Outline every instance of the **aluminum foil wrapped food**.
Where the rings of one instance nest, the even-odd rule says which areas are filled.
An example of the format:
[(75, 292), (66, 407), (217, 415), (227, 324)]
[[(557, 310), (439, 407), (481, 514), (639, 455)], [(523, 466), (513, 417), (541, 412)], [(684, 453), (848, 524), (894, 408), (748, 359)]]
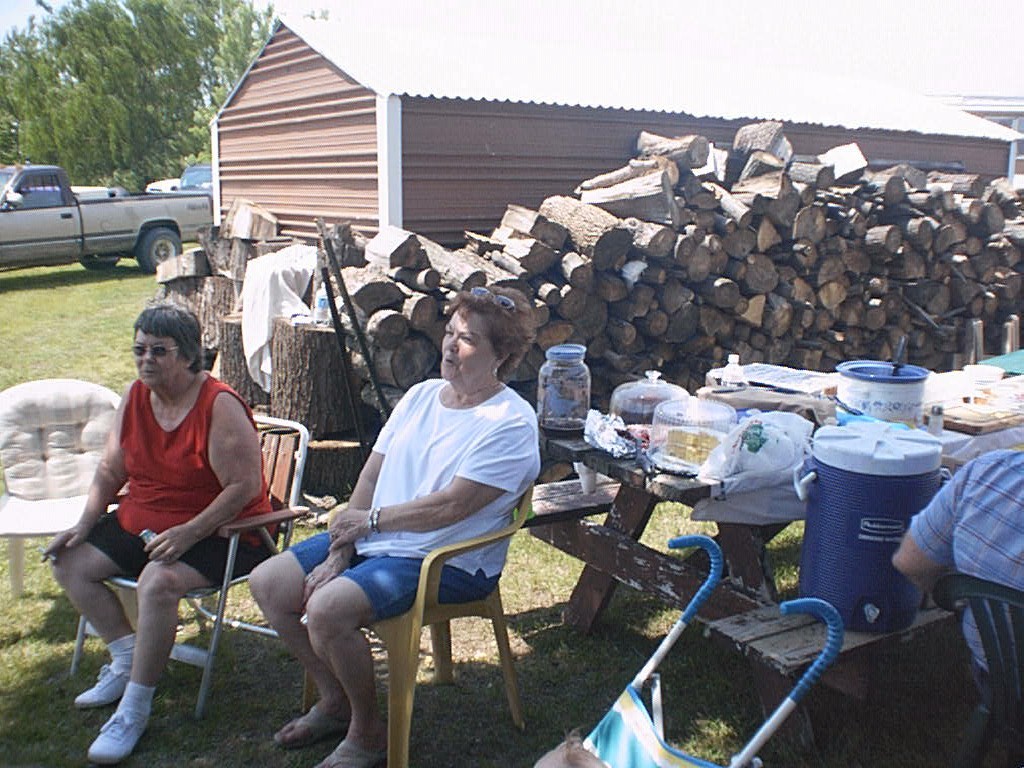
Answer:
[(615, 458), (629, 458), (636, 455), (637, 447), (637, 442), (628, 432), (622, 419), (617, 416), (604, 414), (597, 410), (589, 409), (584, 428), (584, 439), (591, 446), (606, 452)]

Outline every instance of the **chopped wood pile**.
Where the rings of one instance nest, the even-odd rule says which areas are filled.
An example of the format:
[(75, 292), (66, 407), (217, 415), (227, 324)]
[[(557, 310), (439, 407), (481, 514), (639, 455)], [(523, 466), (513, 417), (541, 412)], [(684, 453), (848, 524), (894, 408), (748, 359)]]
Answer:
[[(997, 335), (1005, 317), (1020, 310), (1024, 229), (1021, 197), (1004, 178), (989, 183), (974, 174), (925, 173), (906, 164), (872, 172), (856, 144), (844, 145), (817, 157), (794, 156), (779, 122), (741, 127), (729, 152), (713, 148), (703, 136), (664, 137), (640, 133), (635, 157), (623, 167), (581, 182), (574, 196), (549, 196), (536, 211), (509, 204), (499, 227), (489, 234), (467, 232), (465, 246), (452, 251), (417, 234), (386, 226), (370, 241), (342, 226), (334, 231), (335, 250), (345, 258), (344, 277), (376, 354), (375, 364), (380, 381), (400, 391), (436, 370), (445, 306), (455, 291), (485, 284), (518, 287), (534, 302), (538, 339), (514, 377), (522, 382), (534, 381), (547, 347), (564, 342), (585, 343), (598, 401), (620, 382), (652, 368), (692, 391), (704, 381), (705, 373), (735, 351), (743, 363), (768, 362), (826, 372), (845, 359), (888, 359), (901, 335), (907, 337), (909, 361), (934, 370), (949, 370), (962, 347), (966, 320), (981, 317), (988, 331)], [(987, 344), (996, 352), (996, 335)]]

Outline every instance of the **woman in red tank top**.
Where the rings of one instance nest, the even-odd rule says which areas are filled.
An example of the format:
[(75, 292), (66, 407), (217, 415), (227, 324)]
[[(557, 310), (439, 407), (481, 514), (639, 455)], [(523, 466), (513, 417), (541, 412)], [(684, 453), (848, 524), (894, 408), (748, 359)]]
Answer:
[[(145, 308), (136, 321), (133, 353), (139, 377), (126, 391), (78, 524), (55, 537), (45, 552), (54, 556), (53, 572), (76, 608), (98, 632), (111, 652), (112, 663), (103, 667), (97, 683), (74, 700), (77, 708), (120, 704), (88, 751), (91, 763), (115, 764), (129, 755), (146, 728), (156, 682), (166, 665), (176, 632), (178, 602), (189, 590), (220, 583), (226, 563), (227, 541), (215, 535), (218, 528), (231, 520), (270, 512), (258, 435), (249, 408), (232, 389), (201, 370), (202, 349), (199, 323), (190, 311), (167, 302)], [(117, 597), (103, 582), (114, 574), (138, 577), (138, 622), (134, 633)], [(244, 574), (271, 553), (256, 537), (240, 546), (234, 574)], [(116, 513), (106, 513), (112, 503), (119, 502)]]

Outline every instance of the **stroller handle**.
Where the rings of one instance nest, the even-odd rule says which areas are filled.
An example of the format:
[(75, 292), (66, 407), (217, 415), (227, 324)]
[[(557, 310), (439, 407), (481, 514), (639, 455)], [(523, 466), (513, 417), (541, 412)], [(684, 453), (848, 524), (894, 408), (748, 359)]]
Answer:
[(710, 566), (708, 575), (704, 582), (685, 609), (681, 620), (688, 624), (694, 617), (699, 609), (707, 600), (721, 579), (724, 561), (720, 546), (711, 538), (704, 535), (685, 535), (669, 539), (668, 546), (673, 549), (680, 549), (698, 547), (706, 552), (710, 560)]
[(811, 615), (827, 626), (827, 638), (823, 649), (817, 658), (800, 679), (788, 697), (795, 702), (799, 701), (817, 681), (823, 673), (836, 659), (842, 647), (844, 638), (844, 629), (843, 622), (836, 608), (826, 601), (818, 598), (802, 598), (785, 602), (780, 605), (780, 612), (784, 615), (795, 613), (802, 613)]

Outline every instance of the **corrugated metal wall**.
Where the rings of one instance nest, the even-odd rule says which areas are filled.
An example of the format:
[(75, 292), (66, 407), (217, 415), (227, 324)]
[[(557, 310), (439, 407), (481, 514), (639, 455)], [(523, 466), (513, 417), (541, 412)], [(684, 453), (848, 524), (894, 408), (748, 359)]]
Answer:
[[(403, 97), (402, 119), (405, 228), (428, 235), (442, 242), (460, 242), (464, 228), (485, 233), (496, 225), (509, 202), (535, 208), (548, 195), (569, 194), (581, 180), (624, 164), (634, 153), (634, 143), (639, 129), (667, 135), (703, 134), (720, 146), (729, 146), (741, 122), (648, 112), (576, 107)], [(840, 128), (787, 124), (786, 133), (797, 153), (816, 154), (842, 143), (856, 140), (867, 157), (949, 163), (959, 161), (974, 172), (1003, 176), (1007, 160), (1007, 145), (1003, 142), (874, 131), (850, 131)]]
[(284, 26), (273, 37), (218, 120), (219, 164), (222, 212), (226, 212), (235, 198), (244, 198), (267, 208), (279, 218), (281, 234), (315, 238), (314, 218), (321, 215), (328, 223), (347, 221), (372, 234), (378, 225), (376, 126), (376, 96), (319, 56)]

